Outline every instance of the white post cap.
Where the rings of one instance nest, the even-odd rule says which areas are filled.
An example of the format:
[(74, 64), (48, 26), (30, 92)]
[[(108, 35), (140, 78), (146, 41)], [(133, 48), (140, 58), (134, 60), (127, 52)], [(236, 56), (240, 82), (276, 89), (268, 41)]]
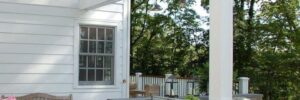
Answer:
[(251, 78), (245, 77), (240, 77), (237, 79), (242, 80), (249, 80)]
[(136, 72), (136, 74), (135, 72), (136, 76), (141, 76), (143, 74), (140, 72)]

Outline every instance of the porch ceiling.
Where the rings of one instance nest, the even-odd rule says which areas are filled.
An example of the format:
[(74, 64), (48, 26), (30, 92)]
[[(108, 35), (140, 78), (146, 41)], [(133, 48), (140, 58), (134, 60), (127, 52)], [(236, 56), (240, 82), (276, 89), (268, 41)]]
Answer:
[(81, 9), (88, 10), (97, 8), (103, 6), (116, 2), (120, 1), (122, 0), (80, 0), (79, 8)]

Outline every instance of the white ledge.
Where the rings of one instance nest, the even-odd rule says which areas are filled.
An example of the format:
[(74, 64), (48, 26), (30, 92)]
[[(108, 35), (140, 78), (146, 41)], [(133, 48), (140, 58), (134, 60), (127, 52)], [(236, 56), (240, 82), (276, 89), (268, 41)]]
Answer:
[(109, 4), (114, 3), (118, 1), (122, 1), (120, 0), (80, 0), (79, 8), (81, 9), (88, 10), (93, 9), (104, 6)]

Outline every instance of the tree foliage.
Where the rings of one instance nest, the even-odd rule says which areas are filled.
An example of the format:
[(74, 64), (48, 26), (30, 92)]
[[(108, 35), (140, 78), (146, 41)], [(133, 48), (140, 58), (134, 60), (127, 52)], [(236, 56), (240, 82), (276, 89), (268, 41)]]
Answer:
[[(300, 97), (300, 23), (299, 9), (299, 0), (234, 0), (234, 26), (234, 56), (234, 71), (235, 76), (245, 76), (250, 78), (250, 92), (264, 94), (264, 100), (298, 100)], [(200, 26), (208, 23), (208, 18), (198, 14), (190, 7), (196, 2), (193, 0), (189, 0), (183, 5), (179, 2), (183, 0), (162, 0), (158, 2), (164, 2), (168, 7), (161, 13), (156, 13), (149, 10), (154, 6), (147, 0), (131, 0), (132, 4), (131, 13), (131, 50), (130, 55), (131, 63), (131, 72), (142, 72), (147, 75), (162, 75), (168, 73), (172, 73), (184, 77), (198, 75), (201, 77), (201, 90), (206, 92), (208, 80), (208, 68), (209, 30), (202, 29)], [(201, 6), (207, 10), (209, 9), (209, 0), (201, 0)]]
[(148, 0), (132, 0), (131, 17), (132, 15), (131, 30), (131, 72), (133, 73), (138, 71), (143, 73), (147, 75), (148, 74), (163, 75), (167, 73), (172, 73), (182, 77), (186, 76), (190, 76), (196, 73), (203, 65), (208, 59), (208, 41), (208, 31), (205, 30), (199, 27), (203, 21), (202, 22), (199, 16), (191, 7), (195, 2), (194, 0), (188, 0), (184, 5), (180, 3), (183, 0), (161, 0), (160, 2), (167, 4), (167, 6), (163, 13), (157, 13), (150, 10), (153, 6), (152, 4), (149, 4)]
[[(299, 39), (300, 31), (299, 17), (296, 12), (299, 10), (298, 0), (234, 0), (234, 45), (234, 72), (239, 76), (245, 76), (250, 77), (251, 92), (264, 94), (264, 100), (296, 100), (300, 98), (299, 93), (300, 82), (299, 73), (300, 64)], [(208, 2), (208, 0), (202, 0), (202, 2)], [(208, 5), (203, 5), (207, 8)]]

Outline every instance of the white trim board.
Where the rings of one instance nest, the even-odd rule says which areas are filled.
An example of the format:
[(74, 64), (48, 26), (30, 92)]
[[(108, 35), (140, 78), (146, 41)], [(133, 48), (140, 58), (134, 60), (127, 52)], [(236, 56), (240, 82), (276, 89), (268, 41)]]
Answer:
[[(76, 22), (75, 20), (74, 37), (74, 75), (74, 88), (81, 89), (87, 88), (88, 89), (96, 88), (111, 89), (116, 89), (120, 88), (120, 75), (118, 74), (122, 73), (122, 70), (120, 70), (121, 64), (119, 60), (120, 58), (120, 54), (117, 52), (120, 52), (119, 45), (121, 43), (120, 39), (121, 31), (120, 27), (121, 29), (120, 23), (102, 22), (91, 21), (85, 20), (77, 20)], [(114, 85), (106, 85), (88, 86), (80, 86), (78, 80), (79, 75), (78, 77), (79, 71), (78, 73), (79, 65), (79, 39), (80, 39), (79, 35), (80, 25), (88, 25), (105, 26), (116, 27), (115, 34), (115, 45), (114, 50), (115, 48), (114, 59)]]

